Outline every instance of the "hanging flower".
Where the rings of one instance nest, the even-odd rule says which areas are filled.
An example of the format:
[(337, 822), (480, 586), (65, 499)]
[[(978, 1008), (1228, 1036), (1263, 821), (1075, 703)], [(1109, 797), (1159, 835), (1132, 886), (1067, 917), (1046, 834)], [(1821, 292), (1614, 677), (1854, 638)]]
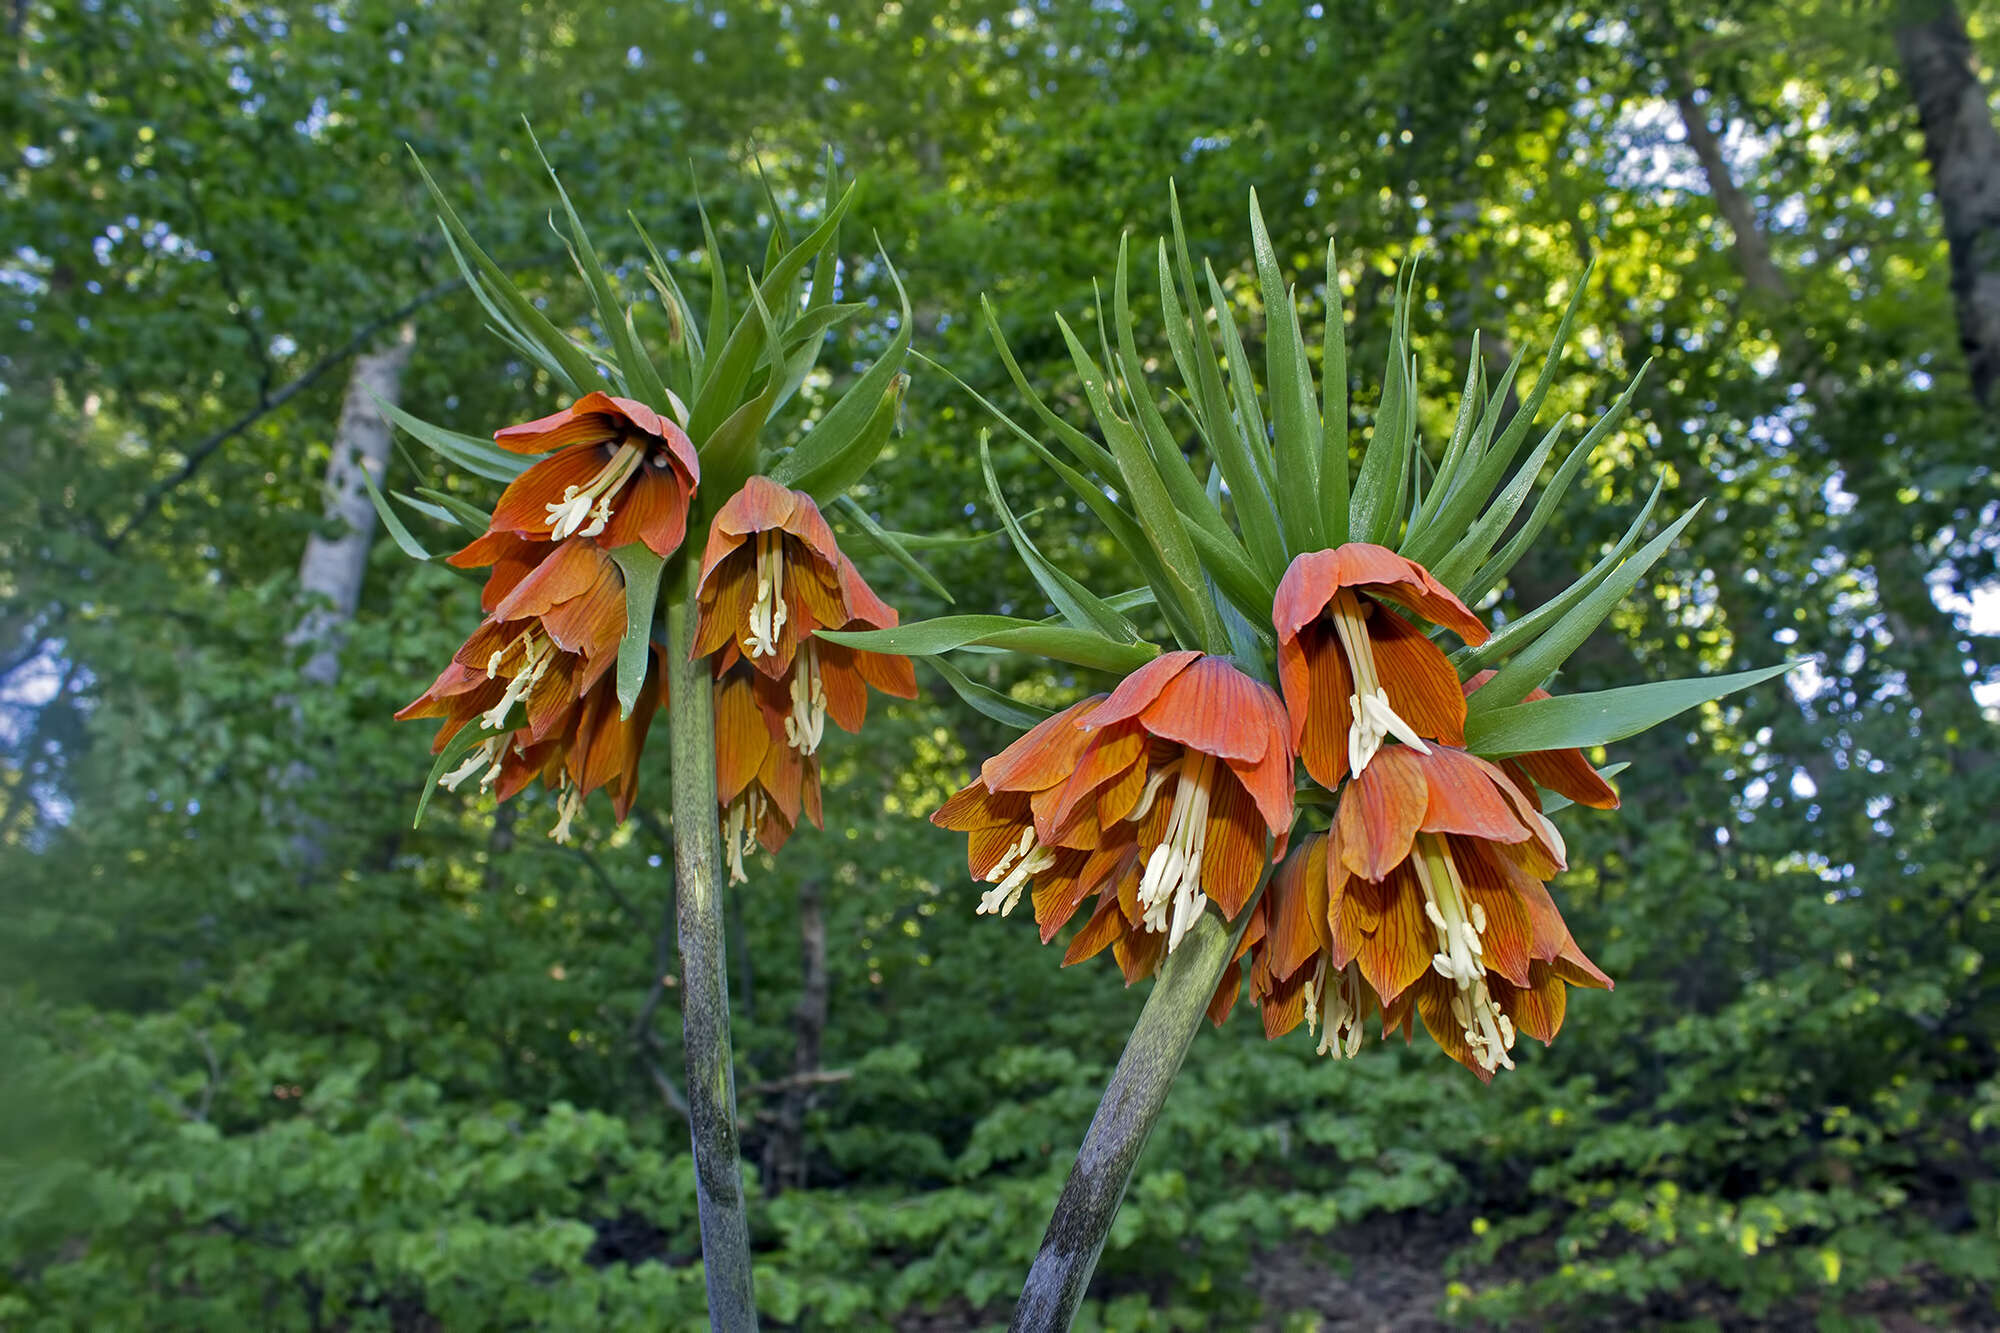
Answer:
[(684, 538), (689, 507), (701, 473), (693, 445), (681, 427), (635, 400), (594, 391), (558, 413), (497, 431), (495, 441), (514, 453), (551, 455), (522, 472), (503, 492), (492, 513), (487, 533), (459, 552), (453, 563), (476, 566), (492, 563), (513, 538), (558, 543), (578, 535), (611, 550), (638, 541), (663, 558), (679, 548)]
[[(915, 699), (917, 686), (912, 660), (905, 656), (849, 647), (814, 635), (798, 645), (789, 669), (777, 677), (756, 673), (758, 701), (780, 724), (787, 744), (805, 756), (816, 756), (829, 718), (849, 734), (857, 734), (866, 718), (868, 686), (893, 697)], [(842, 600), (850, 610), (850, 619), (833, 628), (852, 631), (894, 628), (899, 624), (899, 615), (872, 591), (851, 561), (840, 555), (838, 565)], [(741, 650), (733, 641), (724, 645), (720, 659), (725, 668), (741, 658)]]
[[(1577, 748), (1522, 753), (1497, 762), (1532, 797), (1536, 786), (1555, 792), (1578, 804), (1603, 809), (1616, 809), (1620, 803), (1618, 795)], [(1464, 682), (1463, 691), (1467, 698), (1497, 674), (1495, 670), (1485, 670)], [(1552, 697), (1547, 690), (1536, 688), (1527, 694), (1524, 701), (1538, 701)]]
[(970, 833), (973, 875), (996, 886), (981, 899), (980, 911), (1007, 913), (1031, 881), (1046, 942), (1094, 889), (1100, 905), (1068, 948), (1066, 966), (1114, 945), (1128, 981), (1148, 974), (1180, 942), (1211, 899), (1232, 920), (1256, 890), (1267, 830), (1282, 845), (1292, 819), (1292, 758), (1282, 706), (1275, 694), (1220, 658), (1184, 650), (1163, 655), (1132, 674), (1109, 697), (1088, 699), (1034, 729), (982, 769), (981, 777), (933, 816), (934, 822)]
[(1275, 593), (1273, 618), (1278, 640), (1279, 675), (1291, 724), (1291, 738), (1312, 777), (1331, 791), (1349, 773), (1362, 772), (1390, 735), (1421, 752), (1428, 740), (1463, 746), (1466, 710), (1457, 674), (1441, 649), (1387, 603), (1399, 603), (1475, 645), (1489, 637), (1485, 627), (1456, 596), (1418, 564), (1377, 545), (1359, 542), (1299, 556), (1290, 566)]
[(1529, 797), (1498, 766), (1440, 744), (1423, 751), (1401, 746), (1384, 750), (1345, 790), (1330, 834), (1303, 850), (1298, 873), (1279, 876), (1266, 900), (1267, 934), (1252, 980), (1273, 1036), (1305, 1020), (1326, 1022), (1323, 1053), (1353, 1055), (1363, 1021), (1380, 1011), (1385, 1032), (1418, 1017), (1441, 1047), (1483, 1079), (1511, 1063), (1517, 1030), (1551, 1042), (1565, 1014), (1565, 984), (1609, 988), (1612, 982), (1577, 947), (1544, 883), (1565, 865), (1562, 839)]
[(744, 859), (760, 845), (773, 855), (786, 843), (802, 812), (816, 826), (822, 826), (821, 793), (817, 763), (786, 742), (782, 725), (757, 699), (756, 674), (739, 665), (728, 670), (714, 683), (717, 790), (730, 883), (747, 882)]
[(832, 531), (810, 496), (754, 475), (718, 511), (710, 529), (699, 584), (699, 614), (694, 649), (697, 656), (713, 655), (732, 643), (757, 671), (775, 679), (785, 677), (801, 644), (819, 629), (837, 629), (853, 618), (841, 555)]
[(579, 538), (554, 545), (538, 544), (535, 564), (509, 556), (497, 563), (485, 591), (491, 612), (429, 689), (395, 715), (400, 719), (443, 718), (432, 748), (437, 753), (470, 722), (495, 733), (470, 751), (464, 763), (440, 781), (453, 791), (473, 774), (505, 800), (538, 776), (561, 795), (556, 836), (564, 841), (585, 794), (615, 782), (612, 802), (622, 821), (636, 793), (638, 756), (666, 679), (655, 661), (632, 717), (620, 718), (613, 669), (625, 626), (625, 582), (615, 562), (595, 543)]

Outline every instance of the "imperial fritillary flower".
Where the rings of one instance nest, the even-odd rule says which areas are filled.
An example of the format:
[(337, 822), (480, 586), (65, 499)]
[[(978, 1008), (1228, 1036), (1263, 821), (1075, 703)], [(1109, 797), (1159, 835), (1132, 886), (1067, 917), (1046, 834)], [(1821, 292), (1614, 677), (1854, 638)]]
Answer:
[(1302, 1021), (1326, 1023), (1321, 1052), (1349, 1056), (1358, 1049), (1362, 1022), (1379, 1011), (1385, 1032), (1418, 1017), (1440, 1046), (1483, 1079), (1511, 1066), (1517, 1031), (1551, 1042), (1564, 1017), (1567, 985), (1609, 988), (1612, 982), (1578, 948), (1545, 885), (1566, 864), (1562, 840), (1528, 794), (1494, 763), (1440, 744), (1422, 752), (1405, 745), (1386, 749), (1345, 789), (1332, 830), (1296, 855), (1297, 870), (1276, 876), (1263, 905), (1268, 927), (1251, 982), (1273, 1036)]
[(456, 564), (485, 565), (506, 548), (509, 536), (547, 543), (585, 537), (609, 550), (640, 541), (660, 557), (672, 554), (684, 540), (688, 511), (701, 474), (696, 452), (681, 427), (636, 400), (592, 392), (558, 413), (497, 431), (495, 442), (512, 453), (551, 455), (522, 472), (503, 492), (492, 513), (487, 533), (460, 552)]
[(463, 764), (440, 781), (453, 791), (473, 774), (505, 800), (538, 776), (560, 796), (555, 837), (564, 841), (587, 793), (612, 784), (614, 809), (622, 821), (636, 792), (638, 761), (648, 726), (665, 687), (656, 659), (631, 717), (621, 719), (613, 669), (625, 627), (625, 581), (614, 560), (596, 543), (580, 537), (558, 544), (518, 543), (497, 561), (485, 593), (491, 612), (426, 692), (395, 715), (400, 719), (442, 717), (432, 751), (439, 752), (469, 723), (495, 733), (472, 749)]
[(839, 629), (855, 617), (841, 555), (832, 530), (809, 495), (754, 475), (716, 512), (704, 551), (699, 589), (699, 614), (694, 649), (697, 656), (712, 655), (732, 644), (758, 672), (775, 679), (786, 676), (800, 647), (818, 629)]
[(1292, 753), (1282, 704), (1274, 693), (1221, 658), (1184, 650), (1163, 655), (1135, 672), (1107, 697), (1088, 699), (1043, 723), (981, 769), (981, 776), (932, 817), (935, 822), (970, 834), (969, 857), (975, 876), (995, 886), (981, 900), (980, 911), (1006, 914), (1031, 882), (1045, 942), (1094, 889), (1100, 904), (1064, 955), (1067, 965), (1113, 946), (1129, 981), (1148, 974), (1184, 937), (1210, 901), (1232, 920), (1252, 896), (1260, 876), (1267, 832), (1281, 849), (1292, 819)]
[(739, 664), (725, 671), (714, 684), (717, 790), (730, 883), (747, 882), (744, 858), (760, 846), (774, 855), (788, 839), (802, 813), (816, 826), (822, 825), (821, 792), (817, 762), (786, 741), (783, 726), (757, 699), (757, 674)]
[(1442, 650), (1389, 604), (1398, 603), (1476, 645), (1489, 637), (1485, 627), (1460, 600), (1418, 564), (1380, 546), (1358, 542), (1297, 557), (1275, 591), (1273, 619), (1278, 641), (1279, 676), (1291, 722), (1291, 738), (1312, 778), (1332, 791), (1346, 774), (1362, 772), (1390, 735), (1421, 752), (1429, 740), (1463, 746), (1466, 709), (1457, 674)]

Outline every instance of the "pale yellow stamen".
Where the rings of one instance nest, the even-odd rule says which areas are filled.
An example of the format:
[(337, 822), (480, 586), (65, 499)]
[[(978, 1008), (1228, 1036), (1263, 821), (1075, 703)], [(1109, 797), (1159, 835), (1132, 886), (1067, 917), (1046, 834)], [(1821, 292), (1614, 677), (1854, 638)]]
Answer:
[(1163, 840), (1147, 854), (1138, 900), (1145, 930), (1168, 933), (1168, 952), (1173, 952), (1208, 902), (1200, 886), (1216, 760), (1210, 755), (1189, 750), (1181, 771)]
[(1487, 919), (1483, 908), (1469, 897), (1452, 860), (1439, 837), (1420, 834), (1414, 866), (1425, 895), (1425, 914), (1437, 933), (1438, 949), (1432, 960), (1436, 972), (1454, 983), (1451, 1009), (1476, 1060), (1485, 1071), (1515, 1067), (1508, 1054), (1515, 1042), (1515, 1027), (1491, 997), (1482, 956)]
[(754, 853), (757, 845), (757, 829), (762, 820), (766, 798), (761, 790), (753, 784), (726, 808), (724, 823), (724, 841), (730, 884), (747, 883), (748, 879), (743, 857)]
[(815, 646), (809, 640), (802, 648), (790, 680), (791, 711), (785, 719), (785, 732), (788, 745), (808, 756), (815, 754), (824, 736), (827, 708), (827, 699), (822, 680)]
[(558, 805), (558, 819), (548, 835), (560, 845), (566, 845), (573, 837), (571, 823), (581, 811), (584, 797), (575, 787), (569, 786), (566, 780)]
[(981, 896), (976, 915), (996, 914), (1003, 917), (1010, 914), (1035, 876), (1050, 868), (1055, 862), (1055, 853), (1037, 842), (1035, 829), (1030, 825), (1023, 829), (1018, 839), (983, 876), (985, 881), (996, 886)]
[(781, 634), (788, 618), (788, 611), (783, 594), (783, 533), (775, 531), (757, 533), (756, 568), (757, 580), (754, 600), (748, 616), (748, 631), (743, 640), (743, 649), (747, 656), (754, 658), (778, 653)]
[(1393, 709), (1379, 679), (1361, 604), (1353, 590), (1344, 588), (1337, 591), (1327, 610), (1340, 639), (1353, 680), (1354, 690), (1349, 699), (1353, 719), (1348, 734), (1350, 772), (1358, 776), (1380, 748), (1385, 738), (1392, 735), (1421, 753), (1429, 753), (1429, 747)]
[(509, 681), (503, 696), (491, 709), (480, 715), (481, 727), (490, 730), (501, 729), (513, 705), (529, 696), (557, 658), (558, 650), (552, 641), (537, 629), (532, 628), (515, 641), (491, 655), (487, 665), (488, 678), (498, 677), (502, 662), (517, 650), (521, 657), (518, 669)]
[(1309, 1033), (1316, 1029), (1320, 1004), (1324, 1002), (1326, 1026), (1317, 1047), (1317, 1054), (1339, 1058), (1352, 1058), (1359, 1052), (1363, 1035), (1362, 981), (1356, 965), (1351, 962), (1328, 983), (1328, 959), (1323, 953), (1318, 959), (1315, 975), (1304, 984), (1306, 1019)]
[(583, 486), (566, 486), (561, 502), (545, 504), (551, 539), (559, 541), (579, 532), (586, 537), (599, 535), (612, 518), (611, 498), (622, 488), (643, 461), (645, 448), (641, 443), (628, 441), (618, 447), (609, 461)]
[(439, 786), (455, 792), (467, 778), (484, 769), (479, 785), (482, 790), (490, 789), (499, 777), (509, 737), (496, 735), (475, 746), (461, 765), (439, 779)]

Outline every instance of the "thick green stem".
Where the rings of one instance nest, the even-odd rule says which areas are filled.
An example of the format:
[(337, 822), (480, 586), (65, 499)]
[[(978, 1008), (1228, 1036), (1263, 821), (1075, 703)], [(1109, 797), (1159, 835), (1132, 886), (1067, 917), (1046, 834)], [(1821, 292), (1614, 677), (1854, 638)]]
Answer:
[(757, 1328), (743, 1188), (741, 1182), (729, 1014), (712, 691), (707, 659), (690, 661), (695, 619), (692, 561), (686, 561), (687, 573), (668, 590), (667, 607), (673, 819), (686, 1083), (710, 1324), (719, 1333), (739, 1333)]
[(1164, 963), (1084, 1140), (1024, 1286), (1010, 1329), (1026, 1333), (1068, 1329), (1076, 1314), (1134, 1170), (1249, 915), (1246, 908), (1233, 931), (1207, 912)]

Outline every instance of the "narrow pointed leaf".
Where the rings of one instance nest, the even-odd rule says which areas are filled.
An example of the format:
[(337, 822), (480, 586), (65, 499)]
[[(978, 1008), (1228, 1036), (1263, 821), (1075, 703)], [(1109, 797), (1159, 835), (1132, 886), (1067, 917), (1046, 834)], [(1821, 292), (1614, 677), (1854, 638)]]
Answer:
[(969, 678), (945, 657), (927, 654), (919, 658), (940, 675), (961, 699), (977, 711), (998, 722), (1024, 730), (1034, 727), (1049, 717), (1050, 712), (1022, 702)]
[(1250, 216), (1254, 257), (1265, 314), (1266, 388), (1271, 405), (1274, 440), (1275, 475), (1280, 479), (1275, 498), (1283, 521), (1288, 548), (1301, 551), (1318, 550), (1325, 545), (1318, 495), (1323, 438), (1293, 289), (1285, 282), (1253, 188), (1250, 194)]
[(475, 725), (468, 725), (461, 728), (435, 757), (432, 765), (422, 785), (411, 828), (418, 827), (434, 794), (439, 788), (439, 782), (446, 772), (457, 765), (473, 748), (494, 735)]
[(418, 561), (429, 562), (437, 558), (416, 539), (393, 511), (366, 468), (361, 468), (362, 478), (371, 502), (386, 531), (405, 554)]
[(1327, 245), (1324, 343), (1322, 355), (1322, 372), (1320, 492), (1324, 541), (1331, 548), (1349, 541), (1350, 503), (1348, 370), (1344, 307), (1334, 243), (1331, 238)]
[[(889, 435), (885, 429), (878, 439), (870, 439), (869, 427), (881, 416), (885, 400), (891, 400), (890, 418), (893, 422), (893, 401), (901, 401), (898, 377), (909, 352), (913, 320), (908, 296), (893, 265), (883, 253), (882, 259), (898, 296), (900, 312), (898, 327), (887, 349), (806, 434), (794, 450), (774, 464), (770, 473), (776, 481), (815, 493), (837, 493), (865, 473)], [(827, 481), (847, 477), (839, 486), (826, 486)]]
[(914, 557), (905, 534), (895, 533), (883, 528), (850, 496), (840, 495), (835, 503), (857, 527), (863, 536), (897, 564), (949, 604), (956, 601), (942, 582)]
[(490, 522), (490, 514), (460, 497), (431, 488), (418, 487), (415, 493), (448, 512), (455, 521), (476, 531), (483, 532)]
[[(1469, 715), (1466, 732), (1468, 750), (1485, 756), (1496, 757), (1554, 749), (1586, 748), (1614, 743), (1649, 729), (1686, 710), (1782, 675), (1799, 665), (1801, 660), (1725, 675), (1694, 677), (1522, 702)], [(1471, 696), (1476, 701), (1483, 689)]]
[(1624, 563), (1601, 584), (1540, 636), (1517, 653), (1468, 702), (1468, 708), (1484, 712), (1519, 702), (1530, 691), (1547, 679), (1609, 614), (1625, 598), (1702, 507), (1700, 502)]
[(981, 431), (978, 446), (983, 476), (995, 511), (1013, 541), (1015, 548), (1042, 590), (1068, 621), (1075, 626), (1090, 628), (1110, 638), (1135, 643), (1140, 635), (1130, 621), (1046, 559), (1027, 535), (1007, 505), (993, 469), (986, 433)]
[(424, 421), (371, 393), (371, 399), (387, 418), (418, 442), (455, 465), (484, 478), (504, 482), (511, 481), (534, 463), (534, 459), (501, 450), (489, 441), (447, 430)]
[(660, 579), (665, 561), (642, 542), (634, 542), (615, 549), (609, 554), (624, 574), (626, 595), (626, 627), (620, 642), (616, 664), (616, 685), (621, 718), (630, 716), (639, 699), (646, 679)]
[(937, 618), (888, 629), (856, 631), (821, 631), (820, 637), (856, 648), (911, 656), (932, 655), (970, 646), (998, 647), (1125, 675), (1159, 655), (1153, 644), (1120, 642), (1087, 629), (1048, 625), (1011, 617), (990, 615), (962, 615)]

